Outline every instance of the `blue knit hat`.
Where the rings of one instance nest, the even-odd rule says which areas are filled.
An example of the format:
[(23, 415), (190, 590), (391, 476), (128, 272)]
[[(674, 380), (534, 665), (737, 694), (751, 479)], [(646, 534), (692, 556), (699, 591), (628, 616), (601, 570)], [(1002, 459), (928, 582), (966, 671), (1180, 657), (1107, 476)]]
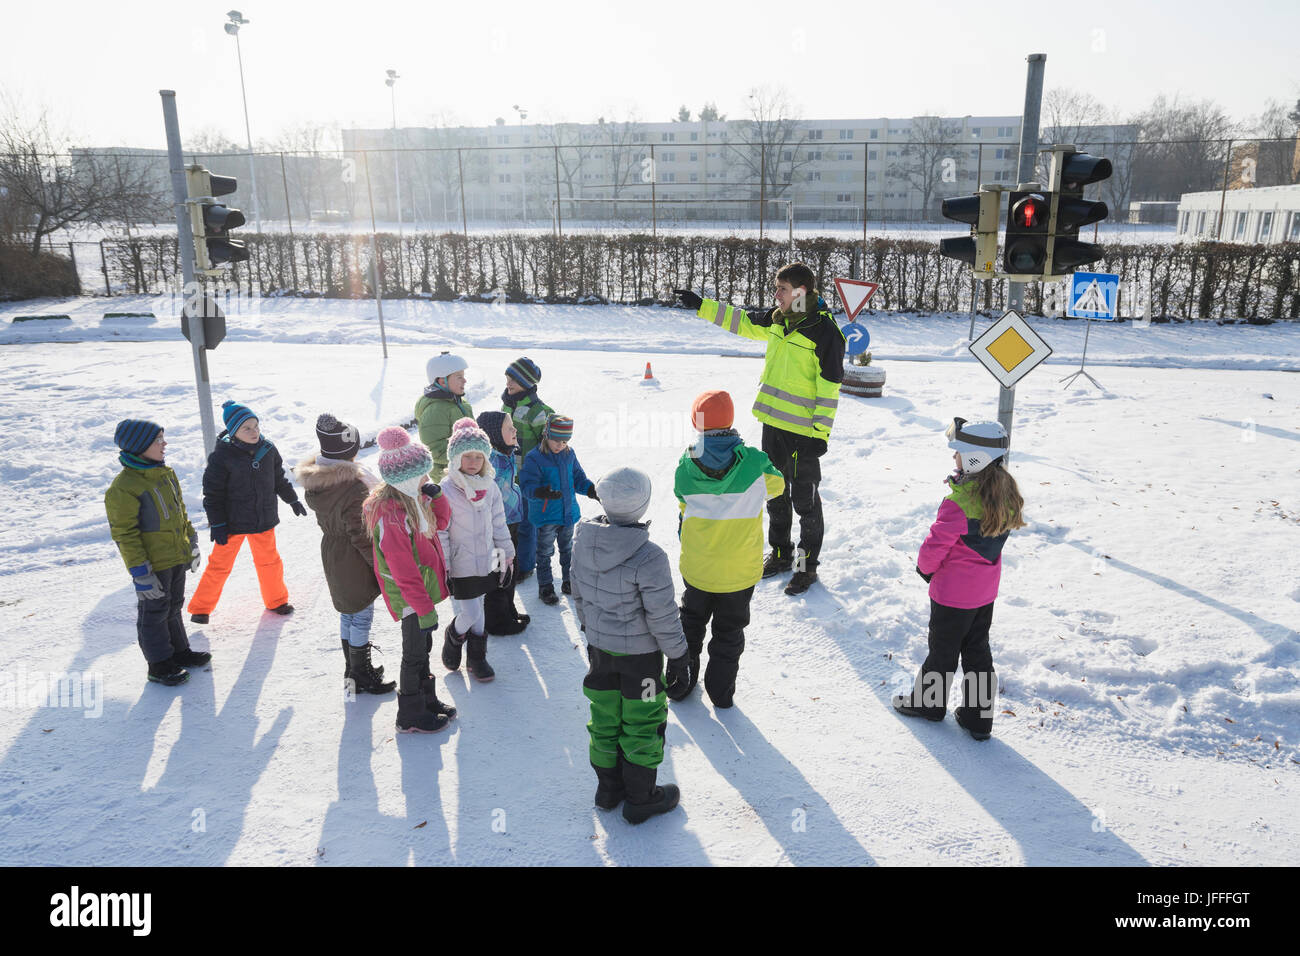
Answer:
[(127, 419), (118, 424), (115, 431), (114, 442), (123, 451), (137, 455), (141, 454), (151, 446), (163, 430), (162, 426), (152, 421)]
[(222, 406), (222, 416), (228, 433), (232, 435), (249, 419), (257, 419), (258, 417), (253, 411), (246, 406), (231, 400), (226, 400)]

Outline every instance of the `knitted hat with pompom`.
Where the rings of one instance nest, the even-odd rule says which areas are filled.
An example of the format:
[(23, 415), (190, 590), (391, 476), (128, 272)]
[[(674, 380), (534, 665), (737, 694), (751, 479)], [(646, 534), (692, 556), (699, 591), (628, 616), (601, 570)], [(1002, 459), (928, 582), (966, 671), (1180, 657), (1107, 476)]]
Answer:
[(433, 464), (431, 455), (423, 444), (411, 440), (405, 429), (398, 426), (389, 426), (378, 432), (377, 441), (381, 451), (377, 461), (380, 475), (384, 482), (412, 498), (417, 496), (420, 488)]
[(472, 418), (465, 417), (458, 420), (453, 424), (447, 447), (448, 473), (452, 474), (459, 471), (463, 455), (469, 452), (479, 452), (484, 457), (484, 469), (491, 469), (487, 462), (491, 449), (491, 445), (487, 435)]

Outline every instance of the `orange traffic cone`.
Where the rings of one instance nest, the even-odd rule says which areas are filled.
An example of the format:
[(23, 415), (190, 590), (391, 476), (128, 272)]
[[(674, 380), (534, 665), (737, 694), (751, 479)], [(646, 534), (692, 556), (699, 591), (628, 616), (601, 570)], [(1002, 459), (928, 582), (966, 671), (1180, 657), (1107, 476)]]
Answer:
[(643, 375), (643, 380), (649, 380), (654, 378), (651, 368), (651, 363), (647, 361), (644, 377)]

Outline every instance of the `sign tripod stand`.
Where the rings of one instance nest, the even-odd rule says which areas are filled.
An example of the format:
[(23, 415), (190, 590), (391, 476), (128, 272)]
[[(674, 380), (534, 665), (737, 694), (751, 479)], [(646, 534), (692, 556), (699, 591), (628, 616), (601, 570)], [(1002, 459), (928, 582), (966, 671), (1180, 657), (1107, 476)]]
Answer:
[(1085, 369), (1087, 348), (1091, 325), (1091, 319), (1086, 319), (1085, 336), (1085, 340), (1079, 369), (1058, 381), (1066, 382), (1065, 388), (1069, 388), (1079, 376), (1085, 377), (1097, 388), (1104, 391), (1104, 387), (1092, 376)]

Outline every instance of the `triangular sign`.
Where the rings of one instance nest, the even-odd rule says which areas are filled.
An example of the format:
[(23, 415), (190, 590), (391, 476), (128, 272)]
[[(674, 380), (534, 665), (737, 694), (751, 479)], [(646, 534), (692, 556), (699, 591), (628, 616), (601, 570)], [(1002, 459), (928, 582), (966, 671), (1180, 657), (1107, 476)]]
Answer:
[(1095, 278), (1076, 300), (1072, 309), (1077, 312), (1093, 312), (1102, 315), (1110, 314), (1110, 304)]
[(848, 320), (852, 321), (867, 303), (879, 286), (879, 283), (867, 281), (835, 277), (834, 283), (841, 302), (845, 308)]

